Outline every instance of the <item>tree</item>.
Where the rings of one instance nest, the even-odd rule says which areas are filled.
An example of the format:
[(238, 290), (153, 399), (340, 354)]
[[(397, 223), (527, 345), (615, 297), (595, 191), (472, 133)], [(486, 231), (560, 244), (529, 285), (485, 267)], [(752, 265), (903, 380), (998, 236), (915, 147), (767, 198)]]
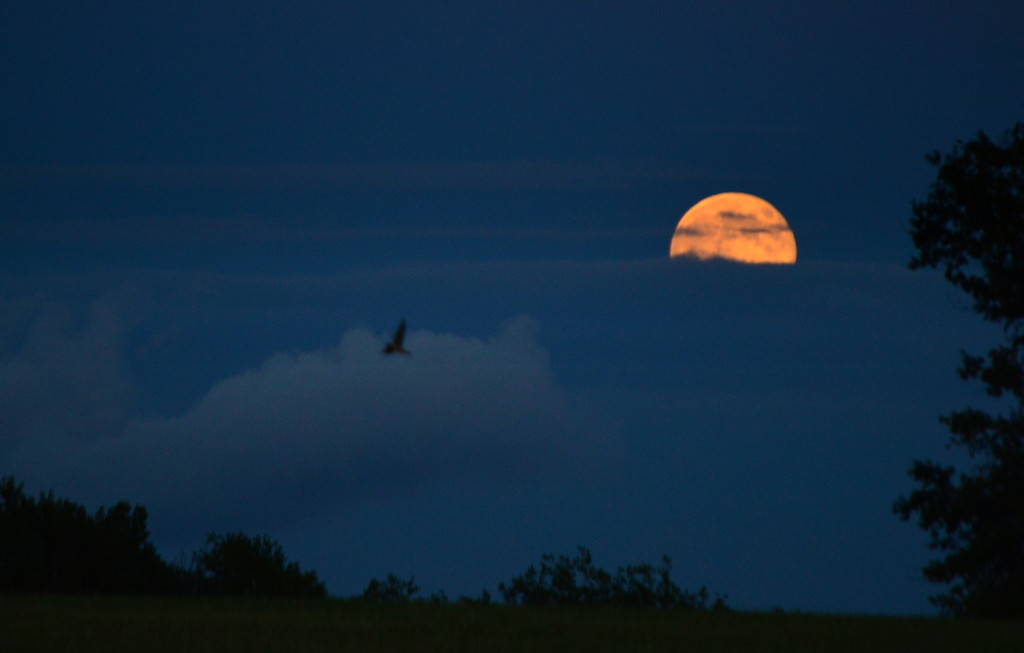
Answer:
[(173, 570), (159, 555), (155, 547), (149, 540), (150, 534), (147, 527), (148, 513), (145, 507), (140, 505), (134, 506), (122, 501), (107, 509), (100, 507), (93, 518), (94, 529), (92, 557), (93, 585), (96, 591), (123, 593), (151, 592), (168, 593), (181, 590)]
[(193, 553), (193, 562), (198, 579), (198, 591), (217, 595), (293, 597), (326, 597), (325, 585), (317, 578), (315, 571), (302, 571), (296, 563), (287, 561), (280, 545), (267, 536), (249, 537), (242, 533), (218, 535), (212, 533), (207, 536), (205, 548)]
[(162, 593), (175, 590), (174, 574), (149, 541), (146, 508), (120, 502), (109, 508), (101, 508), (91, 517), (82, 506), (67, 499), (56, 498), (51, 491), (34, 498), (25, 493), (23, 485), (12, 476), (0, 478), (0, 591), (21, 592)]
[(911, 234), (918, 253), (910, 262), (911, 269), (927, 267), (941, 269), (946, 279), (970, 295), (975, 309), (984, 319), (1003, 326), (1004, 342), (982, 356), (963, 353), (959, 374), (964, 380), (979, 379), (988, 394), (1006, 403), (1005, 413), (996, 416), (971, 406), (939, 418), (951, 433), (950, 446), (965, 448), (970, 464), (958, 473), (955, 467), (917, 460), (909, 472), (918, 486), (909, 496), (897, 499), (893, 510), (906, 521), (916, 515), (918, 525), (930, 534), (930, 549), (942, 554), (922, 570), (929, 581), (949, 585), (947, 592), (931, 598), (943, 611), (955, 615), (1024, 617), (1024, 124), (1017, 123), (998, 144), (980, 132), (972, 142), (958, 142), (950, 154), (931, 153), (927, 160), (939, 170), (926, 201), (913, 204)]

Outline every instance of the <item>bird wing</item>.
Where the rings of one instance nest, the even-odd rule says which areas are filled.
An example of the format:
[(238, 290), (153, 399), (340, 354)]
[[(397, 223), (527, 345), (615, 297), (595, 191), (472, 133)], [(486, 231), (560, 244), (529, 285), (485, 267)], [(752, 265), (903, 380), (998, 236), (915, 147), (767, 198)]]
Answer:
[(393, 338), (393, 344), (397, 346), (397, 347), (401, 347), (403, 342), (406, 329), (406, 323), (404, 319), (402, 319), (397, 329)]

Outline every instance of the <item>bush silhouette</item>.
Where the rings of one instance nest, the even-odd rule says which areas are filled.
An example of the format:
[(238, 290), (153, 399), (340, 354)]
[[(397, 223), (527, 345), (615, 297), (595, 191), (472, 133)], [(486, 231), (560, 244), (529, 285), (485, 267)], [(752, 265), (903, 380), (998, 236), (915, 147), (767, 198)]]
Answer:
[(199, 592), (205, 594), (243, 596), (282, 597), (326, 597), (326, 589), (314, 571), (302, 571), (296, 563), (287, 561), (280, 545), (266, 536), (250, 537), (240, 532), (225, 535), (209, 534), (206, 540), (206, 547), (193, 554), (193, 563)]
[[(359, 598), (363, 600), (381, 602), (398, 603), (412, 601), (420, 589), (415, 583), (414, 576), (407, 580), (403, 580), (390, 573), (384, 582), (377, 579), (372, 579)], [(442, 593), (433, 597), (436, 602), (447, 602), (447, 597)]]
[[(543, 554), (539, 567), (531, 565), (523, 574), (513, 579), (508, 585), (500, 583), (498, 589), (507, 603), (529, 605), (604, 605), (669, 608), (702, 609), (708, 607), (708, 591), (703, 586), (695, 593), (683, 591), (671, 579), (671, 558), (663, 557), (661, 566), (642, 564), (620, 567), (614, 575), (594, 565), (590, 551), (580, 545), (575, 556)], [(720, 608), (725, 607), (723, 599), (717, 599), (713, 607)]]

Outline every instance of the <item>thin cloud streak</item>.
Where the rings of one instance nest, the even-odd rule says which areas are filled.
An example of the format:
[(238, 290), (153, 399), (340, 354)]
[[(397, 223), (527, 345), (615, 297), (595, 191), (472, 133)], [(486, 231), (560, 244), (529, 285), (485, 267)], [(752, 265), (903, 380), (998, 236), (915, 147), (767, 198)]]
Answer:
[(577, 160), (532, 160), (426, 161), (403, 163), (374, 163), (303, 165), (140, 166), (85, 165), (81, 166), (10, 166), (0, 169), (1, 184), (12, 187), (91, 186), (203, 188), (324, 188), (379, 190), (565, 190), (600, 190), (629, 188), (668, 181), (689, 181), (712, 178), (708, 169), (647, 160), (581, 159)]
[(55, 218), (38, 220), (12, 225), (7, 234), (9, 241), (79, 245), (84, 243), (141, 244), (243, 243), (308, 242), (322, 245), (326, 242), (348, 242), (368, 240), (510, 240), (576, 242), (601, 241), (644, 241), (664, 237), (664, 231), (647, 228), (611, 228), (591, 227), (569, 228), (539, 228), (486, 225), (483, 219), (479, 225), (447, 226), (414, 225), (387, 227), (338, 227), (328, 221), (290, 221), (254, 215), (216, 216), (146, 216), (92, 219), (86, 223), (80, 220)]

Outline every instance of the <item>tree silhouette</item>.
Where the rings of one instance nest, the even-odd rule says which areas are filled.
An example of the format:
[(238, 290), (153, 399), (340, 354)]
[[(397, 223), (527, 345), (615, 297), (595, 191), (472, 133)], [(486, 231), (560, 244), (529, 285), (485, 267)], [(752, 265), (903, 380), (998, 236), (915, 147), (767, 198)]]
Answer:
[(1005, 341), (982, 357), (963, 353), (959, 374), (964, 380), (979, 379), (990, 396), (1004, 399), (1008, 407), (1002, 416), (969, 407), (939, 418), (951, 431), (951, 446), (964, 448), (972, 461), (964, 471), (927, 461), (915, 461), (910, 471), (919, 488), (894, 503), (894, 511), (906, 521), (916, 514), (918, 525), (930, 534), (930, 548), (943, 554), (923, 568), (927, 580), (950, 585), (947, 592), (931, 598), (945, 612), (958, 615), (1024, 617), (1024, 124), (1017, 124), (1007, 132), (1001, 144), (981, 133), (971, 142), (958, 142), (950, 155), (932, 154), (927, 159), (940, 169), (926, 201), (914, 204), (911, 232), (918, 254), (909, 262), (912, 269), (927, 267), (942, 269), (946, 279), (972, 296), (974, 309), (986, 319), (1003, 327)]
[(266, 536), (250, 537), (240, 532), (224, 535), (208, 534), (206, 541), (206, 547), (193, 554), (193, 562), (198, 579), (198, 591), (217, 595), (293, 597), (326, 597), (325, 585), (317, 578), (315, 571), (302, 571), (296, 563), (287, 561), (280, 545)]
[(34, 498), (24, 493), (24, 486), (11, 475), (0, 478), (0, 591), (19, 592), (126, 593), (170, 592), (175, 589), (174, 574), (149, 542), (146, 508), (121, 502), (109, 508), (101, 508), (91, 517), (84, 507), (69, 500), (56, 498), (51, 491)]

